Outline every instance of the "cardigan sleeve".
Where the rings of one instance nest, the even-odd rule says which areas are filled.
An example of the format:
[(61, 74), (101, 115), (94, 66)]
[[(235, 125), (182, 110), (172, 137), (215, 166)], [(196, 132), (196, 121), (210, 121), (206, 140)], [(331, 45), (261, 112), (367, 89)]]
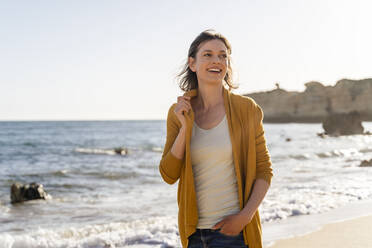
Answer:
[(256, 138), (255, 136), (256, 152), (256, 179), (259, 178), (263, 179), (268, 182), (269, 186), (271, 183), (271, 179), (273, 175), (270, 156), (266, 145), (266, 140), (264, 135), (263, 120), (264, 115), (262, 110), (260, 106), (256, 103), (255, 110), (255, 132)]
[(174, 142), (178, 135), (179, 131), (179, 127), (177, 124), (178, 120), (173, 111), (176, 104), (173, 104), (169, 109), (167, 119), (166, 141), (163, 152), (161, 160), (159, 166), (159, 170), (163, 180), (169, 184), (173, 184), (179, 179), (184, 158), (180, 159), (176, 157), (171, 153), (171, 149), (174, 143)]

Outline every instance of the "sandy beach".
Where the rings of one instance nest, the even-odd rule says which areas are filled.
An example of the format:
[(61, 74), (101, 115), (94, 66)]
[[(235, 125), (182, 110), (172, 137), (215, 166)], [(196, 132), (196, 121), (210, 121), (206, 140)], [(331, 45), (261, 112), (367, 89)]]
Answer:
[(301, 236), (276, 241), (273, 246), (266, 246), (272, 248), (313, 248), (317, 247), (328, 248), (368, 248), (372, 247), (372, 238), (371, 234), (372, 224), (372, 215), (361, 217), (354, 219), (325, 225), (320, 230)]

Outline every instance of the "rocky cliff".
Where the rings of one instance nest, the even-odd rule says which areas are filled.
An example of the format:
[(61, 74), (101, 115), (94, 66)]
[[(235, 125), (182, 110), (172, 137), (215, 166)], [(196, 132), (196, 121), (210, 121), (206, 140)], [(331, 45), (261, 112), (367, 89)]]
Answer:
[(368, 79), (358, 80), (343, 79), (338, 81), (335, 86), (325, 86), (318, 82), (312, 81), (305, 84), (306, 88), (304, 92), (287, 91), (281, 88), (277, 85), (277, 89), (270, 91), (245, 94), (252, 98), (262, 107), (265, 116), (264, 121), (267, 122), (322, 122), (329, 114), (340, 113), (348, 113), (352, 111), (359, 112), (363, 121), (372, 121), (372, 78)]

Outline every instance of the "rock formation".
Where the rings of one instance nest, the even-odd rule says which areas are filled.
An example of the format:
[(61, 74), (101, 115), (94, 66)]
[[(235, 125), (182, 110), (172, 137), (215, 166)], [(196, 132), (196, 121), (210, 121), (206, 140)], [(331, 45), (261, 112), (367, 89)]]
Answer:
[(361, 122), (361, 118), (359, 113), (355, 111), (354, 111), (347, 114), (342, 113), (334, 114), (329, 115), (323, 122), (322, 124), (324, 131), (325, 129), (326, 134), (333, 136), (346, 135), (363, 134), (364, 129)]
[(22, 184), (17, 182), (17, 183), (12, 184), (11, 189), (11, 203), (17, 203), (30, 200), (39, 199), (47, 199), (51, 197), (44, 191), (43, 186), (43, 185), (36, 183), (26, 184)]
[(271, 91), (254, 93), (245, 95), (254, 99), (262, 108), (265, 116), (264, 121), (281, 123), (288, 122), (322, 122), (325, 118), (331, 114), (344, 113), (348, 113), (356, 110), (360, 114), (362, 121), (372, 121), (372, 77), (371, 79), (355, 80), (343, 79), (338, 81), (335, 86), (325, 86), (319, 82), (312, 81), (305, 84), (306, 88), (304, 92), (288, 91), (284, 90), (277, 85), (276, 89)]
[(368, 160), (363, 160), (360, 165), (360, 167), (372, 167), (372, 159)]

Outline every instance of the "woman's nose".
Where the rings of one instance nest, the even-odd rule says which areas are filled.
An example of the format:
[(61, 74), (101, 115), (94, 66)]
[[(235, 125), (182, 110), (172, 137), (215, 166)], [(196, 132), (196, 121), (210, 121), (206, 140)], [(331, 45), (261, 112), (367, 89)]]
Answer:
[(219, 56), (213, 56), (212, 58), (212, 62), (219, 63), (221, 62), (221, 58), (220, 60)]

